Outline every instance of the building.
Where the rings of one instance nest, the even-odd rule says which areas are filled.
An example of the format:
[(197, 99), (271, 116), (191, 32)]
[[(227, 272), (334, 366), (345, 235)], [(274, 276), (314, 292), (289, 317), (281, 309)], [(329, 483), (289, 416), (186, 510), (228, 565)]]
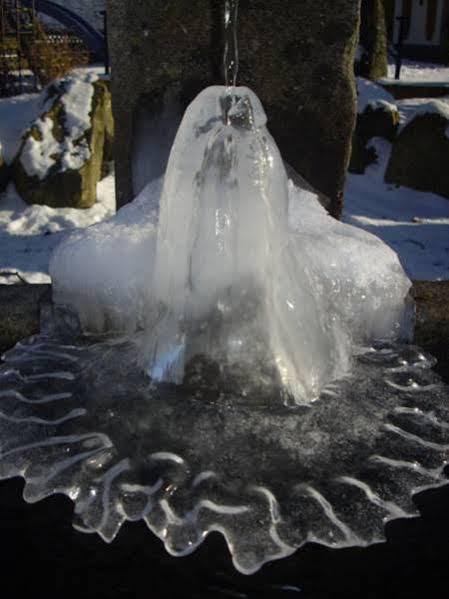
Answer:
[(386, 12), (390, 41), (397, 43), (399, 39), (401, 16), (404, 20), (403, 25), (403, 56), (411, 58), (430, 60), (442, 60), (449, 63), (449, 0), (385, 0)]
[(106, 10), (106, 0), (51, 0), (58, 4), (59, 4), (76, 13), (93, 26), (100, 31), (103, 30), (104, 24), (104, 19), (100, 12)]

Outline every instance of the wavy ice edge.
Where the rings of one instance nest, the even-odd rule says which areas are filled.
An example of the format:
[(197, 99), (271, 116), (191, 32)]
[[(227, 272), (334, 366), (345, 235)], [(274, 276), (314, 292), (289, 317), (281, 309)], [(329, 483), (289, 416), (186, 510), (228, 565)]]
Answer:
[(112, 541), (125, 521), (143, 520), (174, 557), (193, 552), (212, 530), (224, 535), (236, 569), (248, 575), (258, 570), (265, 562), (290, 555), (309, 540), (331, 547), (365, 546), (385, 540), (384, 527), (388, 520), (419, 515), (411, 499), (412, 494), (448, 483), (442, 471), (449, 457), (449, 420), (447, 410), (447, 388), (430, 369), (434, 362), (416, 347), (386, 343), (357, 352), (352, 375), (327, 386), (314, 406), (290, 408), (262, 397), (241, 397), (232, 390), (182, 387), (152, 384), (134, 365), (138, 346), (128, 341), (80, 338), (69, 342), (40, 335), (21, 343), (7, 353), (0, 374), (0, 479), (21, 476), (25, 479), (24, 499), (32, 503), (57, 492), (67, 495), (75, 502), (75, 529), (97, 533), (107, 542)]

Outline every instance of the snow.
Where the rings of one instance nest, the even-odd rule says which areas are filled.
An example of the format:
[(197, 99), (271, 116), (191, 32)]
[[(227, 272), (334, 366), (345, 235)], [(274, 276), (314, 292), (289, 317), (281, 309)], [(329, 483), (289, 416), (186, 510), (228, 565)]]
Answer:
[(403, 268), (412, 280), (449, 280), (449, 199), (433, 194), (384, 183), (383, 178), (391, 150), (391, 143), (376, 137), (372, 143), (379, 157), (377, 164), (368, 167), (365, 175), (348, 174), (345, 193), (345, 203), (343, 221), (359, 227), (378, 236), (398, 254)]
[[(64, 88), (64, 93), (55, 97), (56, 102), (60, 99), (64, 109), (64, 128), (67, 133), (62, 142), (55, 138), (53, 132), (53, 121), (50, 117), (38, 118), (34, 124), (39, 134), (38, 139), (30, 135), (26, 140), (20, 158), (22, 165), (29, 176), (35, 176), (43, 180), (52, 166), (60, 161), (60, 171), (72, 169), (79, 170), (91, 156), (87, 141), (84, 136), (91, 126), (90, 113), (94, 91), (92, 83), (96, 78), (94, 74), (88, 73), (83, 75), (73, 74), (65, 78), (60, 84)], [(48, 93), (45, 89), (42, 93), (42, 104)], [(47, 100), (45, 110), (50, 108), (51, 103)]]
[[(423, 62), (406, 59), (403, 59), (400, 76), (400, 81), (409, 82), (421, 82), (426, 83), (430, 82), (437, 83), (449, 83), (449, 66), (436, 63)], [(388, 66), (388, 79), (384, 80), (394, 80), (395, 72), (395, 64), (392, 61)]]
[(421, 115), (428, 114), (438, 114), (448, 122), (445, 132), (445, 136), (449, 137), (449, 97), (437, 98), (439, 99), (427, 98), (419, 98), (400, 100), (396, 102), (399, 111), (400, 125), (398, 132), (399, 134), (405, 126), (413, 120)]
[(360, 114), (364, 112), (368, 106), (375, 108), (382, 108), (388, 110), (395, 110), (395, 100), (393, 96), (380, 85), (368, 79), (357, 77), (356, 79), (358, 102), (358, 113)]
[(92, 208), (83, 210), (67, 208), (54, 209), (48, 206), (28, 205), (19, 196), (11, 183), (6, 192), (0, 195), (0, 283), (15, 284), (22, 278), (30, 283), (51, 283), (48, 272), (50, 255), (71, 230), (84, 228), (110, 217), (115, 211), (115, 188), (114, 175), (111, 174), (97, 184), (97, 202)]

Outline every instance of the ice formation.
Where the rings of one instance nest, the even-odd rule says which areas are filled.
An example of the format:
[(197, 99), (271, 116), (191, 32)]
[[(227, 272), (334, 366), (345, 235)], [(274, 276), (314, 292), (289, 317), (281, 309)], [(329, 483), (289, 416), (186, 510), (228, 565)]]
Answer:
[(173, 556), (191, 553), (212, 530), (223, 533), (237, 569), (249, 575), (269, 560), (287, 556), (309, 540), (337, 548), (383, 541), (386, 520), (417, 515), (410, 496), (416, 491), (445, 484), (443, 469), (449, 454), (447, 388), (431, 370), (434, 361), (417, 348), (397, 343), (409, 284), (394, 253), (376, 237), (330, 218), (311, 195), (288, 182), (280, 155), (265, 126), (264, 110), (250, 89), (213, 87), (203, 91), (188, 109), (173, 146), (165, 178), (149, 184), (136, 200), (108, 221), (73, 235), (58, 248), (50, 265), (54, 282), (54, 303), (43, 312), (42, 332), (9, 350), (0, 369), (0, 479), (20, 475), (25, 478), (24, 498), (31, 503), (54, 493), (65, 493), (75, 502), (75, 526), (111, 542), (125, 521), (143, 519)]
[(205, 89), (188, 108), (173, 145), (161, 193), (159, 219), (156, 224), (159, 184), (154, 184), (136, 201), (137, 205), (124, 211), (111, 221), (72, 238), (57, 251), (50, 266), (58, 303), (70, 303), (80, 314), (84, 327), (98, 332), (106, 326), (130, 332), (139, 325), (148, 331), (142, 349), (142, 362), (154, 379), (181, 384), (186, 365), (203, 355), (220, 366), (226, 379), (245, 370), (245, 388), (271, 386), (274, 379), (297, 402), (315, 399), (323, 385), (348, 372), (353, 343), (375, 338), (396, 337), (409, 284), (395, 253), (375, 237), (332, 220), (313, 202), (301, 204), (300, 192), (289, 182), (278, 150), (266, 127), (266, 117), (258, 98), (247, 88), (236, 88), (231, 96), (225, 86)]

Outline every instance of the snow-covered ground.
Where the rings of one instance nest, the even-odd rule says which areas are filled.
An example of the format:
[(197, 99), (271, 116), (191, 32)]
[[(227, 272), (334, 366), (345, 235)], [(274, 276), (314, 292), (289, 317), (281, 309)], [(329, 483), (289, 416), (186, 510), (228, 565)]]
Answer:
[[(436, 63), (423, 62), (404, 59), (401, 67), (400, 78), (401, 81), (420, 82), (426, 83), (427, 82), (439, 82), (449, 83), (449, 66)], [(394, 79), (395, 73), (395, 64), (392, 61), (388, 66), (388, 79)]]
[(383, 176), (391, 150), (391, 143), (376, 137), (372, 142), (379, 157), (378, 163), (368, 167), (365, 175), (348, 174), (347, 180), (343, 221), (358, 226), (376, 235), (396, 251), (406, 272), (410, 278), (418, 280), (449, 280), (449, 199), (433, 194), (384, 183)]
[(114, 175), (110, 174), (97, 185), (97, 202), (92, 208), (83, 210), (67, 208), (54, 209), (46, 206), (28, 205), (18, 196), (13, 185), (10, 185), (7, 191), (0, 195), (0, 284), (5, 283), (14, 284), (23, 279), (30, 283), (50, 283), (48, 272), (49, 257), (54, 249), (68, 232), (76, 228), (83, 228), (112, 216), (115, 211), (115, 194)]

